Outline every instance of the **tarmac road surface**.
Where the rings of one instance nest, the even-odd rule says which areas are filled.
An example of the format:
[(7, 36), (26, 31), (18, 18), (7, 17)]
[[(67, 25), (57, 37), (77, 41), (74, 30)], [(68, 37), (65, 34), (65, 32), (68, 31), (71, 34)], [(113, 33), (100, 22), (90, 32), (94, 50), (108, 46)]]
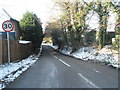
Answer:
[(118, 88), (118, 71), (115, 69), (110, 68), (102, 65), (89, 62), (87, 62), (80, 60), (67, 56), (66, 56), (54, 51), (51, 47), (43, 45), (43, 51), (42, 55), (36, 63), (25, 72), (21, 75), (13, 82), (6, 86), (8, 87), (5, 88)]

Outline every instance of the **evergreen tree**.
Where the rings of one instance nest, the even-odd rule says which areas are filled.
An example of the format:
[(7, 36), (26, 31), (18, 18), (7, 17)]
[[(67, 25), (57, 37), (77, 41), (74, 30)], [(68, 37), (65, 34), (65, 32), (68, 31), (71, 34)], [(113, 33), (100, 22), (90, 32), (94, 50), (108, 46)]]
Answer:
[(43, 37), (42, 26), (40, 21), (37, 17), (36, 14), (30, 12), (26, 12), (23, 16), (24, 17), (20, 20), (20, 24), (22, 32), (22, 37), (21, 35), (22, 39), (23, 40), (27, 40), (32, 41), (33, 45), (33, 49), (39, 48), (41, 43), (42, 43)]

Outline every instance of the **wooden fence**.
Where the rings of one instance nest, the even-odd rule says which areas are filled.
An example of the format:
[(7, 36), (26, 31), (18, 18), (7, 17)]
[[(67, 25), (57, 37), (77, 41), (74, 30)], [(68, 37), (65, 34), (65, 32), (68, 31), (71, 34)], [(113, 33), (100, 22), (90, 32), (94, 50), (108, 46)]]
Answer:
[[(32, 43), (22, 44), (24, 43), (19, 43), (19, 41), (11, 40), (10, 41), (10, 52), (11, 56), (10, 54), (11, 58), (10, 57), (11, 61), (12, 62), (18, 60), (19, 60), (23, 59), (29, 56), (32, 52)], [(8, 59), (8, 55), (7, 51), (8, 53), (7, 44), (7, 40), (2, 40), (2, 48), (0, 48), (0, 51), (2, 51), (1, 57), (2, 55), (2, 63), (7, 63)]]

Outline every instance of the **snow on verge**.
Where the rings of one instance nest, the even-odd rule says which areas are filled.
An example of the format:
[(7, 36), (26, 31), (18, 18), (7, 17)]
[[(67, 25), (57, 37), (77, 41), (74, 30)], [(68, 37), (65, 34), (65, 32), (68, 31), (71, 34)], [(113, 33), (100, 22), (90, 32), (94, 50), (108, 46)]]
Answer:
[[(71, 55), (72, 47), (69, 47), (65, 46), (62, 51), (61, 49), (60, 52), (66, 55), (72, 56), (79, 59), (84, 60), (86, 61), (91, 60), (95, 62), (101, 62), (114, 67), (116, 68), (120, 68), (120, 62), (118, 60), (118, 52), (114, 50), (108, 48), (108, 46), (106, 46), (101, 50), (96, 49), (98, 48), (90, 47), (83, 47), (79, 49), (75, 52), (74, 51)], [(55, 47), (51, 45), (50, 45), (53, 49)]]
[(0, 90), (3, 88), (5, 88), (6, 84), (8, 84), (13, 81), (20, 75), (25, 71), (31, 66), (38, 60), (38, 57), (42, 54), (40, 54), (42, 52), (42, 48), (41, 46), (40, 53), (38, 55), (34, 56), (36, 55), (32, 55), (27, 58), (17, 62), (10, 63), (10, 65), (7, 64), (3, 65), (0, 66)]

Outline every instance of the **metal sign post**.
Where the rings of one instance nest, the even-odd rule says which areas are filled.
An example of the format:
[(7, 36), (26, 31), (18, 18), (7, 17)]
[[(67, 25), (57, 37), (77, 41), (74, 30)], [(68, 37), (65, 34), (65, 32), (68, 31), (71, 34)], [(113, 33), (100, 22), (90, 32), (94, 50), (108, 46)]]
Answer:
[(2, 27), (5, 32), (7, 32), (7, 38), (8, 50), (8, 65), (10, 65), (10, 39), (9, 32), (13, 30), (14, 28), (14, 23), (9, 20), (8, 20), (4, 22), (3, 21)]
[(8, 65), (10, 65), (10, 41), (9, 32), (7, 32), (7, 38), (8, 50)]

